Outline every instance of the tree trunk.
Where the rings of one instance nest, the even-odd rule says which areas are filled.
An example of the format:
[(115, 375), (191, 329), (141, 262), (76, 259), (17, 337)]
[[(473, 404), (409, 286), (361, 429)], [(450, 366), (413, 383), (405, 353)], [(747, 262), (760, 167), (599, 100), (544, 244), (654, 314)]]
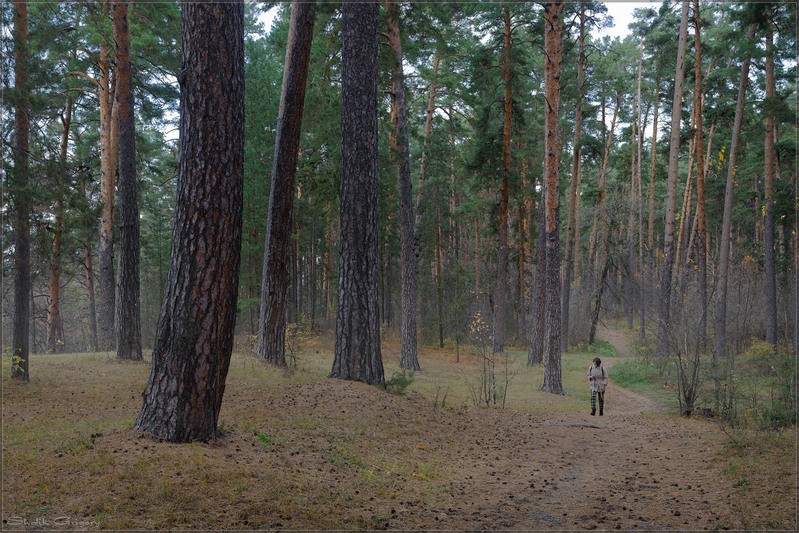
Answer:
[[(635, 149), (636, 143), (636, 124), (632, 123), (630, 128), (631, 132), (630, 147), (631, 148), (629, 196), (627, 235), (627, 248), (626, 269), (624, 281), (624, 302), (627, 319), (627, 325), (628, 329), (633, 329), (634, 324), (635, 262), (635, 206), (636, 184), (636, 164), (637, 154)], [(634, 98), (633, 109), (633, 116), (637, 121), (636, 114), (637, 102)]]
[(370, 384), (384, 384), (384, 375), (380, 345), (380, 325), (378, 304), (377, 219), (377, 190), (378, 180), (377, 157), (377, 30), (378, 3), (344, 3), (342, 7), (343, 22), (342, 41), (341, 147), (340, 218), (341, 230), (339, 292), (334, 360), (331, 377), (360, 381)]
[[(685, 241), (686, 223), (690, 222), (693, 203), (693, 178), (695, 155), (695, 138), (693, 137), (689, 140), (688, 159), (688, 168), (681, 209), (679, 223), (677, 227), (675, 259), (673, 280), (674, 278), (680, 286), (682, 278), (681, 275), (683, 264), (686, 259), (685, 250)], [(692, 109), (689, 122), (691, 131), (695, 129), (696, 121), (696, 109)]]
[[(117, 144), (118, 128), (117, 116), (118, 108), (115, 103), (116, 81), (116, 72), (112, 77), (111, 61), (109, 57), (109, 45), (102, 39), (100, 46), (98, 89), (100, 128), (100, 198), (102, 206), (98, 250), (100, 301), (100, 311), (98, 317), (100, 350), (110, 351), (114, 348), (115, 322), (115, 296), (116, 286), (114, 266), (114, 213), (118, 148)], [(105, 0), (103, 7), (103, 14), (108, 17), (110, 0)]]
[(444, 301), (443, 296), (444, 292), (443, 279), (443, 253), (442, 238), (441, 209), (437, 205), (436, 210), (436, 258), (435, 271), (437, 310), (438, 334), (439, 348), (444, 348)]
[(90, 243), (87, 239), (84, 244), (86, 279), (86, 289), (88, 305), (89, 323), (89, 347), (91, 352), (98, 352), (98, 333), (97, 329), (94, 275), (92, 251)]
[(564, 394), (561, 377), (561, 301), (559, 231), (559, 189), (560, 149), (558, 133), (558, 116), (560, 104), (560, 79), (562, 68), (563, 22), (564, 1), (548, 2), (544, 7), (545, 15), (545, 46), (546, 54), (545, 77), (545, 89), (547, 105), (545, 112), (545, 204), (546, 276), (546, 310), (544, 372), (543, 391), (558, 394)]
[(31, 205), (29, 187), (29, 157), (30, 107), (29, 66), (27, 16), (27, 1), (14, 2), (13, 36), (14, 44), (15, 111), (14, 180), (12, 191), (15, 205), (14, 232), (15, 265), (14, 284), (14, 313), (12, 359), (12, 378), (29, 381), (30, 323), (31, 306), (30, 301), (31, 288), (30, 267), (30, 219)]
[[(615, 127), (620, 107), (621, 95), (617, 93), (611, 125), (610, 131), (606, 138), (602, 164), (598, 180), (599, 197), (598, 201), (599, 205), (599, 210), (596, 216), (591, 238), (591, 244), (594, 248), (594, 253), (589, 253), (589, 260), (595, 272), (598, 270), (600, 264), (604, 265), (608, 252), (608, 244), (607, 240), (608, 236), (607, 206), (606, 197), (606, 179), (611, 150), (614, 138)], [(599, 250), (597, 253), (595, 242), (599, 238)]]
[(700, 306), (701, 312), (698, 326), (699, 340), (699, 351), (704, 352), (706, 348), (707, 336), (707, 297), (706, 242), (705, 203), (705, 184), (703, 122), (701, 51), (701, 21), (699, 0), (694, 0), (695, 50), (695, 69), (694, 106), (696, 110), (696, 141), (695, 139), (697, 174), (697, 194), (696, 251), (699, 285)]
[(545, 316), (546, 310), (546, 245), (545, 236), (545, 200), (542, 186), (542, 195), (538, 204), (537, 217), (537, 234), (535, 250), (536, 255), (535, 266), (535, 276), (533, 292), (533, 320), (530, 346), (528, 350), (528, 366), (542, 363), (544, 359)]
[(453, 108), (451, 103), (448, 110), (449, 124), (450, 169), (450, 185), (449, 218), (450, 242), (452, 257), (457, 261), (459, 258), (460, 238), (457, 214), (456, 171), (456, 150)]
[(150, 380), (144, 394), (144, 406), (135, 424), (138, 429), (174, 442), (205, 441), (216, 437), (218, 420), (233, 344), (238, 290), (243, 201), (244, 94), (244, 7), (242, 3), (186, 3), (182, 4), (183, 65), (179, 79), (181, 89), (180, 152), (172, 251), (166, 292), (156, 331)]
[(647, 198), (648, 217), (647, 224), (647, 259), (646, 269), (647, 269), (644, 298), (646, 307), (652, 299), (651, 295), (654, 288), (655, 255), (654, 246), (654, 226), (655, 184), (657, 149), (657, 139), (660, 99), (660, 80), (658, 77), (655, 82), (655, 95), (653, 125), (653, 131), (651, 145), (650, 177)]
[(595, 289), (594, 304), (591, 314), (591, 323), (588, 340), (588, 345), (594, 345), (595, 339), (596, 331), (601, 309), (601, 303), (606, 281), (610, 266), (610, 262), (609, 258), (606, 258), (599, 281)]
[(116, 358), (126, 360), (142, 360), (140, 323), (139, 234), (139, 220), (135, 144), (135, 118), (133, 86), (130, 51), (130, 37), (127, 18), (128, 8), (127, 2), (114, 3), (114, 36), (116, 44), (116, 62), (118, 78), (117, 95), (119, 139), (119, 190), (120, 224), (120, 253), (118, 267), (116, 303)]
[(60, 312), (61, 308), (60, 299), (60, 282), (62, 246), (63, 242), (64, 208), (63, 194), (65, 194), (63, 182), (63, 176), (67, 171), (66, 165), (67, 161), (69, 134), (71, 124), (72, 108), (72, 98), (68, 92), (64, 114), (61, 116), (62, 126), (62, 134), (60, 148), (60, 161), (61, 171), (59, 175), (56, 190), (57, 197), (54, 211), (53, 240), (49, 277), (50, 300), (47, 319), (48, 333), (48, 350), (53, 353), (62, 353), (64, 348), (63, 327)]
[(664, 259), (661, 271), (661, 286), (659, 308), (659, 329), (657, 348), (657, 355), (666, 356), (670, 350), (672, 328), (670, 321), (670, 307), (672, 283), (672, 274), (674, 259), (674, 250), (676, 187), (678, 175), (678, 160), (680, 148), (680, 125), (684, 78), (684, 66), (686, 51), (688, 10), (689, 0), (683, 0), (678, 43), (678, 50), (675, 74), (675, 87), (672, 105), (672, 112), (668, 175), (664, 240)]
[(506, 6), (503, 11), (504, 15), (504, 45), (501, 68), (503, 81), (505, 86), (504, 101), (503, 146), (502, 179), (500, 193), (500, 215), (498, 235), (497, 275), (494, 298), (493, 351), (497, 353), (504, 352), (507, 297), (508, 222), (509, 185), (511, 146), (512, 94), (511, 84), (512, 80), (511, 57), (511, 18), (509, 10)]
[(388, 33), (388, 43), (393, 53), (392, 62), (392, 105), (396, 140), (394, 157), (397, 168), (400, 214), (400, 239), (401, 243), (400, 264), (401, 286), (401, 318), (400, 323), (401, 347), (400, 368), (417, 371), (421, 369), (418, 359), (417, 344), (417, 289), (418, 251), (416, 247), (409, 146), (406, 112), (406, 100), (402, 62), (403, 58), (399, 25), (399, 8), (396, 1), (386, 0), (386, 17)]
[(258, 340), (254, 356), (285, 368), (286, 299), (290, 279), (289, 270), (290, 253), (297, 165), (308, 69), (313, 32), (315, 3), (294, 1), (291, 6), (291, 19), (286, 49), (283, 79), (274, 153), (266, 231), (258, 329)]
[[(726, 357), (727, 353), (727, 287), (729, 279), (730, 263), (730, 236), (732, 232), (732, 215), (733, 189), (737, 172), (738, 156), (738, 146), (741, 136), (741, 128), (746, 100), (746, 86), (749, 81), (749, 66), (751, 62), (751, 58), (747, 56), (741, 67), (741, 76), (738, 83), (738, 97), (735, 104), (735, 118), (733, 122), (729, 161), (727, 167), (727, 182), (724, 194), (724, 211), (721, 227), (721, 241), (719, 245), (719, 276), (716, 300), (716, 321), (715, 325), (716, 343), (716, 349), (714, 355), (716, 359)], [(748, 41), (752, 41), (755, 35), (755, 24), (750, 24), (746, 34)]]
[(575, 242), (576, 211), (577, 205), (580, 164), (582, 121), (582, 111), (585, 53), (585, 0), (580, 0), (579, 26), (580, 30), (577, 75), (577, 100), (575, 112), (575, 118), (571, 180), (568, 201), (567, 236), (564, 258), (564, 272), (561, 291), (562, 295), (562, 315), (561, 350), (566, 351), (569, 344), (569, 318), (571, 275)]
[[(767, 343), (777, 344), (777, 300), (776, 291), (774, 197), (773, 189), (775, 170), (774, 134), (775, 130), (774, 115), (772, 110), (767, 105), (765, 121), (764, 164), (764, 216), (763, 227), (764, 235), (765, 305), (765, 339)], [(766, 23), (766, 66), (765, 70), (766, 98), (767, 104), (771, 104), (775, 97), (774, 52), (773, 47), (773, 24), (770, 19)]]
[(416, 203), (415, 226), (419, 227), (421, 216), (421, 208), (426, 180), (426, 172), (429, 158), (430, 144), (430, 138), (432, 130), (432, 122), (435, 109), (435, 100), (437, 91), (437, 87), (435, 79), (438, 74), (440, 65), (440, 54), (438, 49), (434, 57), (433, 70), (433, 81), (431, 81), (429, 91), (428, 105), (426, 115), (422, 154), (421, 155), (420, 170)]

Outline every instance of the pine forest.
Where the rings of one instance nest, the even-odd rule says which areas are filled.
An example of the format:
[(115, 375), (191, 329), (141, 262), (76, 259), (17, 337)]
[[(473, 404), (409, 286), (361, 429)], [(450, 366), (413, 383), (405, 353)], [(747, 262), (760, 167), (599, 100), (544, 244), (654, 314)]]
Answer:
[[(4, 525), (50, 527), (57, 516), (94, 528), (374, 529), (795, 528), (797, 516), (779, 500), (795, 501), (795, 443), (781, 438), (783, 428), (795, 428), (799, 239), (797, 192), (797, 3), (669, 1), (632, 4), (629, 25), (620, 29), (611, 4), (594, 0), (451, 2), (206, 2), (85, 0), (70, 2), (9, 0), (2, 3), (2, 319), (4, 430)], [(696, 468), (695, 486), (712, 483), (719, 468), (749, 504), (677, 492), (684, 479), (662, 471), (651, 474), (663, 488), (636, 485), (668, 518), (637, 516), (653, 510), (620, 498), (643, 456), (702, 454), (708, 439), (739, 458)], [(608, 446), (616, 473), (597, 515), (557, 497), (549, 483), (569, 479), (574, 427), (596, 432), (587, 446)], [(33, 493), (23, 465), (38, 446), (23, 418), (66, 421), (45, 455), (73, 461), (54, 489)], [(170, 466), (198, 479), (219, 460), (227, 465), (210, 485), (208, 512), (192, 511)], [(585, 371), (599, 355), (611, 376), (605, 418), (586, 418), (589, 391)], [(159, 482), (170, 513), (130, 487), (165, 477), (121, 454), (147, 458), (142, 441), (172, 480)], [(641, 412), (661, 411), (677, 440), (636, 455), (656, 438)], [(76, 495), (81, 460), (105, 493)], [(270, 496), (263, 455), (283, 469)], [(615, 422), (627, 443), (601, 444)], [(325, 466), (291, 480), (289, 470), (306, 471), (319, 454)], [(213, 442), (196, 452), (160, 443)], [(326, 497), (310, 486), (317, 482), (342, 486)], [(248, 454), (234, 463), (214, 445)], [(365, 451), (396, 440), (404, 451)], [(475, 464), (465, 477), (450, 463)], [(477, 453), (493, 441), (498, 457)], [(512, 495), (493, 497), (491, 482)], [(777, 476), (776, 495), (764, 488)]]

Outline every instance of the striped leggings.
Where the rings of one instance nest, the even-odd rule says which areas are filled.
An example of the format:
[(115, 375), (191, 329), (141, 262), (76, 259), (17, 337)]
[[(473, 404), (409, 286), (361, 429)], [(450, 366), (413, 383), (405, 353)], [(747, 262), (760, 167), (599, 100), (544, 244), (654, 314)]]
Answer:
[(604, 392), (592, 391), (591, 394), (591, 410), (593, 415), (596, 411), (597, 395), (599, 400), (599, 409), (601, 414), (603, 412), (604, 404)]

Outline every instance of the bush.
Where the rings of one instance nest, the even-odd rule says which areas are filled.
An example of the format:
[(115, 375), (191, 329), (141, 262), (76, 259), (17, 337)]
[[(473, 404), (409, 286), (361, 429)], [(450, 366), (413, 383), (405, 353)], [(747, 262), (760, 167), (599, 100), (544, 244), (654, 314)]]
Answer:
[(404, 395), (406, 390), (414, 381), (414, 375), (413, 371), (403, 371), (399, 373), (393, 373), (392, 378), (385, 383), (385, 387), (388, 392), (400, 395)]

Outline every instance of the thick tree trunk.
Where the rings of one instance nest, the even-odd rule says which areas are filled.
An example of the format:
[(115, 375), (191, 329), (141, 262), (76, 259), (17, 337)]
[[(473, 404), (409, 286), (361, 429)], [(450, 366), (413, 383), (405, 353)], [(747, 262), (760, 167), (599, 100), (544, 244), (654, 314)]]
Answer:
[(242, 3), (200, 3), (184, 2), (182, 6), (183, 66), (179, 79), (181, 89), (180, 154), (172, 251), (166, 293), (156, 331), (150, 380), (144, 393), (144, 405), (136, 423), (137, 428), (170, 441), (182, 442), (213, 439), (217, 433), (217, 425), (233, 344), (238, 290), (243, 199), (244, 91), (244, 7)]
[[(777, 344), (777, 312), (775, 248), (774, 194), (773, 189), (775, 170), (775, 161), (774, 140), (775, 124), (773, 111), (767, 109), (765, 120), (764, 163), (764, 217), (763, 224), (764, 238), (765, 302), (765, 341), (771, 344)], [(770, 103), (775, 97), (774, 53), (773, 46), (773, 26), (770, 20), (766, 22), (766, 66), (765, 71), (766, 101)]]
[(116, 357), (125, 360), (142, 360), (140, 321), (139, 234), (138, 185), (136, 171), (134, 98), (130, 50), (130, 37), (127, 18), (128, 8), (127, 2), (114, 3), (114, 36), (116, 44), (116, 62), (118, 77), (117, 97), (119, 137), (119, 196), (120, 218), (120, 253), (119, 257), (115, 308), (116, 312)]
[(384, 384), (384, 374), (380, 345), (380, 324), (378, 304), (377, 219), (377, 29), (378, 3), (344, 3), (342, 7), (343, 22), (341, 120), (342, 146), (340, 195), (341, 251), (338, 311), (336, 322), (336, 343), (331, 377), (361, 381), (370, 384)]
[(563, 24), (562, 17), (564, 9), (564, 1), (554, 1), (545, 4), (545, 48), (546, 54), (545, 77), (545, 89), (547, 104), (545, 111), (545, 203), (546, 277), (546, 317), (543, 391), (558, 394), (563, 394), (561, 370), (561, 296), (559, 230), (559, 191), (560, 147), (558, 133), (558, 119), (560, 103), (560, 79), (562, 68)]
[(29, 381), (30, 323), (31, 300), (30, 257), (30, 227), (29, 160), (30, 106), (29, 67), (27, 16), (27, 0), (14, 3), (13, 33), (14, 47), (15, 109), (14, 180), (12, 191), (15, 209), (14, 226), (15, 267), (14, 280), (14, 313), (12, 359), (12, 378)]
[(392, 102), (395, 134), (396, 140), (394, 157), (397, 168), (400, 214), (400, 239), (401, 243), (400, 262), (401, 288), (401, 318), (400, 323), (401, 347), (400, 368), (411, 370), (420, 370), (417, 348), (417, 291), (418, 251), (416, 246), (408, 133), (406, 114), (406, 98), (402, 63), (403, 57), (399, 24), (399, 8), (396, 1), (386, 0), (386, 17), (388, 33), (388, 43), (393, 53), (392, 62)]
[(658, 340), (656, 353), (660, 356), (666, 356), (670, 351), (672, 329), (670, 319), (670, 309), (674, 255), (676, 187), (678, 175), (678, 160), (680, 148), (680, 125), (684, 78), (684, 67), (686, 51), (689, 0), (683, 0), (681, 19), (678, 42), (678, 50), (675, 73), (675, 87), (672, 105), (672, 112), (666, 207), (664, 239), (664, 259), (661, 271), (661, 288), (660, 292)]
[(258, 329), (258, 340), (254, 356), (281, 367), (286, 366), (285, 351), (286, 309), (287, 292), (290, 280), (289, 269), (290, 253), (297, 164), (308, 69), (313, 32), (315, 3), (294, 1), (291, 7), (291, 19), (286, 49), (283, 80), (274, 153), (266, 231)]
[(504, 352), (507, 298), (508, 221), (509, 187), (511, 148), (512, 98), (511, 84), (512, 80), (511, 57), (511, 18), (509, 10), (506, 6), (503, 11), (504, 15), (504, 45), (501, 68), (503, 81), (505, 86), (504, 103), (502, 179), (500, 193), (500, 215), (498, 235), (497, 266), (497, 275), (494, 298), (493, 351), (497, 353)]
[(585, 53), (585, 1), (581, 0), (580, 4), (579, 25), (580, 29), (577, 74), (577, 100), (575, 112), (575, 118), (571, 180), (568, 201), (567, 236), (564, 258), (564, 272), (561, 291), (562, 295), (562, 317), (561, 350), (566, 351), (569, 344), (569, 317), (571, 278), (575, 241), (576, 219), (579, 183), (582, 122), (582, 111)]
[[(114, 214), (118, 149), (117, 143), (118, 125), (117, 119), (118, 107), (115, 103), (116, 73), (112, 77), (111, 62), (109, 55), (109, 45), (103, 40), (100, 45), (98, 89), (100, 128), (100, 198), (102, 206), (98, 250), (99, 285), (100, 291), (100, 307), (98, 319), (100, 350), (111, 351), (115, 346), (114, 334), (116, 281), (114, 267)], [(110, 0), (105, 0), (103, 10), (105, 17), (109, 14)]]
[(699, 348), (701, 352), (705, 352), (707, 339), (707, 298), (706, 241), (705, 204), (705, 182), (703, 124), (701, 49), (701, 20), (699, 0), (694, 0), (695, 52), (695, 69), (694, 106), (696, 110), (696, 141), (695, 139), (697, 174), (697, 193), (696, 252), (699, 281), (700, 305), (701, 312), (698, 326), (699, 342)]

